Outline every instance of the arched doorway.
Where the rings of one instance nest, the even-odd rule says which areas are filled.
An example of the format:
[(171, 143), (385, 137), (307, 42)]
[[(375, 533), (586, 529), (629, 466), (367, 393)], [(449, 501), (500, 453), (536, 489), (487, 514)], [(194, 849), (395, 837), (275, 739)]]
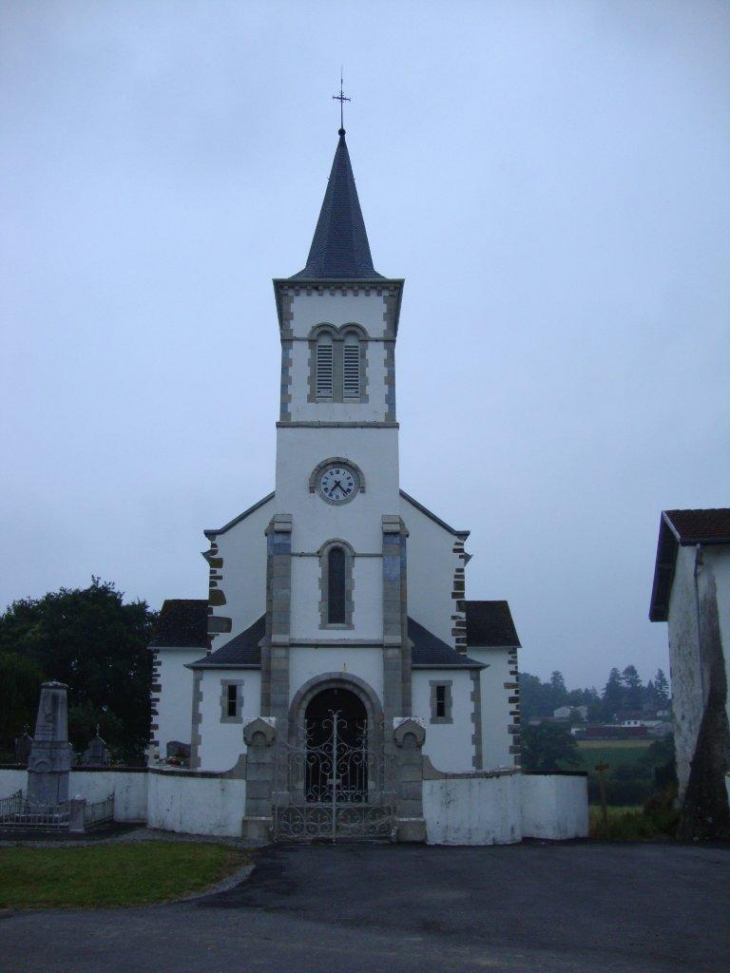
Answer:
[(368, 724), (366, 706), (355, 692), (341, 687), (327, 687), (314, 695), (305, 709), (306, 762), (305, 767), (305, 800), (310, 803), (362, 804), (368, 801)]

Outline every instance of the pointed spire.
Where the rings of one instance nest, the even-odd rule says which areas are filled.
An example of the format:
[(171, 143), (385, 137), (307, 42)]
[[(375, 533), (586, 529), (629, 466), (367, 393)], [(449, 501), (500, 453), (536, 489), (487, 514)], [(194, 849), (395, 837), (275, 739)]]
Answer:
[(305, 268), (290, 279), (369, 279), (382, 277), (373, 266), (366, 230), (359, 202), (345, 137), (344, 127), (339, 129), (339, 139), (327, 188)]

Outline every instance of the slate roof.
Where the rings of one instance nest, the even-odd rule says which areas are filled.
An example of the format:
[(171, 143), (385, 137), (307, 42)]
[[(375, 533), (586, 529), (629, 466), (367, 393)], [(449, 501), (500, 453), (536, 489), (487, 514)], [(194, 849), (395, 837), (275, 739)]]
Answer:
[(195, 599), (170, 599), (163, 602), (155, 633), (149, 647), (194, 647), (207, 648), (207, 615), (208, 605), (207, 600)]
[(368, 279), (383, 278), (374, 269), (368, 240), (343, 129), (339, 130), (339, 139), (327, 187), (305, 268), (290, 279)]
[(678, 546), (730, 544), (730, 508), (714, 508), (710, 509), (668, 510), (661, 515), (649, 616), (651, 621), (664, 621), (668, 620), (669, 601), (674, 575)]
[[(261, 666), (261, 650), (259, 644), (265, 633), (265, 616), (262, 616), (247, 629), (207, 656), (201, 658), (190, 664), (189, 668), (226, 667), (250, 667), (255, 668)], [(412, 657), (413, 668), (482, 668), (483, 664), (460, 654), (420, 624), (408, 618), (408, 635), (413, 644)]]
[(408, 620), (407, 633), (413, 644), (412, 655), (412, 668), (484, 668), (484, 665), (459, 653), (409, 616)]
[(467, 646), (480, 647), (521, 647), (507, 601), (499, 601), (467, 600), (465, 604), (466, 612), (466, 624)]
[(247, 629), (210, 654), (190, 664), (189, 668), (197, 668), (213, 666), (219, 666), (228, 667), (232, 666), (261, 667), (261, 650), (258, 643), (263, 639), (265, 632), (265, 616), (263, 615)]

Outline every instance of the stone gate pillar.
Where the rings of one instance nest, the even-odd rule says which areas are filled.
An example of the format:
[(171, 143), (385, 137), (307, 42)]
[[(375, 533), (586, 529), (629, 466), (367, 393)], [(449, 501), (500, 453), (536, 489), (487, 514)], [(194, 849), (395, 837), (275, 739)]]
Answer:
[(411, 717), (394, 719), (393, 739), (395, 746), (396, 817), (397, 840), (401, 842), (422, 842), (426, 840), (426, 827), (423, 811), (423, 783), (422, 752), (426, 731), (422, 720)]
[(266, 840), (270, 838), (273, 823), (272, 812), (272, 796), (275, 768), (276, 719), (270, 717), (266, 718), (258, 717), (249, 721), (244, 725), (243, 736), (247, 747), (246, 770), (246, 797), (245, 816), (242, 823), (242, 836), (249, 839)]

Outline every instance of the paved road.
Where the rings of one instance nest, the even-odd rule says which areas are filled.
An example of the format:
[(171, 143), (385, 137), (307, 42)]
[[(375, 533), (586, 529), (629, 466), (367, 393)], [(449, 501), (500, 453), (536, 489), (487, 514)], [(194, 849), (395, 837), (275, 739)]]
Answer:
[(378, 845), (320, 846), (276, 846), (259, 850), (252, 878), (230, 890), (198, 900), (143, 909), (17, 913), (0, 921), (0, 970), (4, 973), (232, 973), (456, 973), (487, 970), (493, 973), (629, 973), (726, 973), (730, 966), (730, 849), (644, 844), (533, 843), (507, 847), (468, 849)]

